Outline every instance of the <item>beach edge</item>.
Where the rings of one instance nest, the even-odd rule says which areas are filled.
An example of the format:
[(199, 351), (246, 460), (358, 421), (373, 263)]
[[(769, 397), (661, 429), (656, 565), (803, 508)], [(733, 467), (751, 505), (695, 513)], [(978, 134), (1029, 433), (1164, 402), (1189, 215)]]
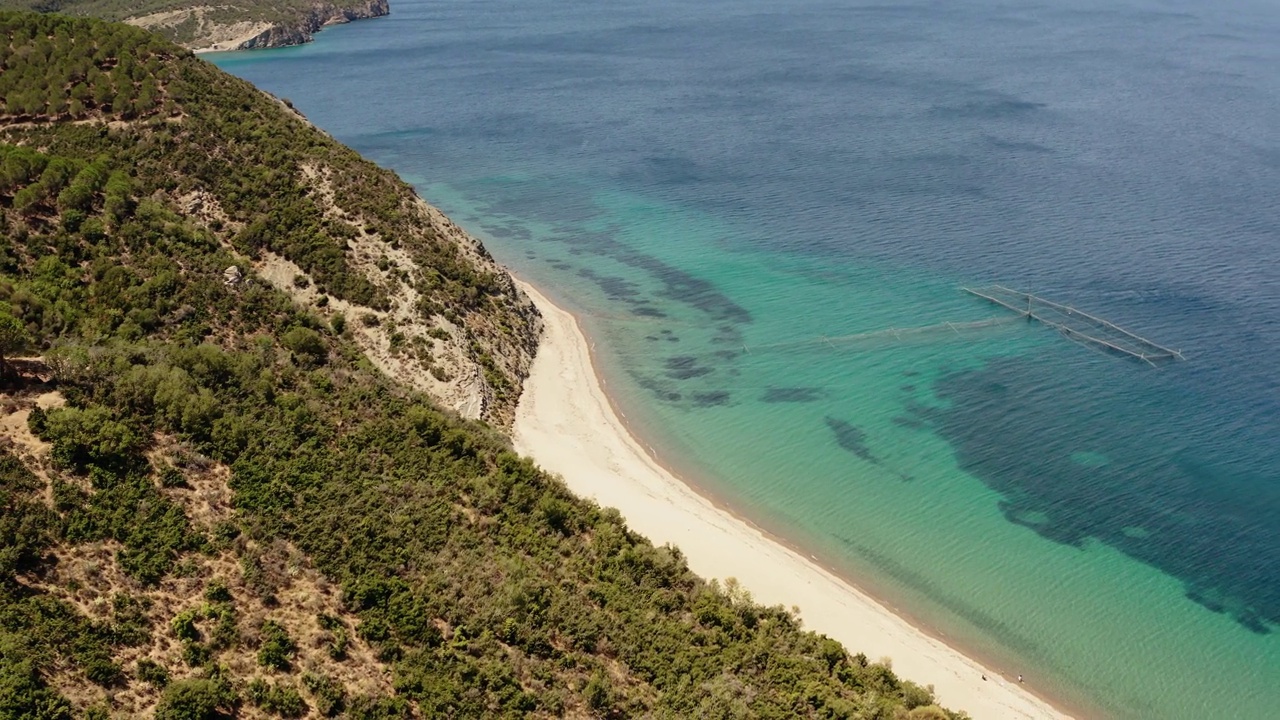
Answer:
[(658, 545), (670, 544), (679, 548), (693, 571), (706, 579), (735, 579), (758, 603), (798, 608), (806, 628), (840, 641), (851, 652), (861, 652), (874, 659), (889, 657), (900, 676), (933, 687), (940, 703), (978, 718), (1068, 719), (1072, 717), (1008, 679), (918, 628), (870, 596), (716, 504), (657, 462), (633, 435), (611, 403), (595, 368), (591, 347), (575, 316), (551, 301), (527, 281), (516, 280), (544, 317), (544, 333), (517, 409), (512, 434), (515, 449), (561, 479), (574, 493), (620, 511), (630, 527)]

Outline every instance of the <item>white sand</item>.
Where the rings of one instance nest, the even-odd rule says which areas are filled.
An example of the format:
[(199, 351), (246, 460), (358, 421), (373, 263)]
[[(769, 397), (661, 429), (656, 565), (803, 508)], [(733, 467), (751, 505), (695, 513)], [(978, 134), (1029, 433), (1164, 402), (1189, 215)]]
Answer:
[(587, 341), (573, 316), (548, 300), (531, 287), (521, 284), (545, 316), (546, 330), (517, 412), (514, 429), (515, 447), (547, 470), (560, 475), (574, 492), (620, 510), (630, 526), (657, 544), (669, 543), (682, 549), (692, 570), (706, 578), (736, 578), (761, 604), (799, 607), (806, 627), (840, 641), (852, 652), (862, 652), (872, 659), (891, 657), (895, 672), (918, 683), (933, 685), (941, 704), (970, 713), (976, 719), (1068, 717), (1024, 690), (1014, 679), (1004, 678), (908, 623), (880, 603), (799, 554), (707, 500), (654, 461), (636, 441), (613, 410), (595, 374)]

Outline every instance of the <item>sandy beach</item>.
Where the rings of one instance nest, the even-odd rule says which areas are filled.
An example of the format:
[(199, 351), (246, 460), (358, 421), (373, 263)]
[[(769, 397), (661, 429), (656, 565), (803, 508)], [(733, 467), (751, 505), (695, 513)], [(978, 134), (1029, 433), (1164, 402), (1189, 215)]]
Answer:
[(534, 288), (521, 284), (545, 316), (546, 330), (517, 412), (514, 429), (515, 447), (549, 471), (560, 475), (574, 492), (620, 510), (630, 526), (656, 543), (679, 546), (693, 571), (707, 578), (736, 578), (761, 604), (799, 607), (805, 627), (839, 640), (852, 652), (862, 652), (872, 659), (891, 658), (895, 672), (916, 682), (933, 685), (941, 704), (967, 712), (976, 719), (1069, 718), (1019, 685), (915, 627), (872, 598), (800, 554), (708, 500), (656, 462), (633, 437), (611, 405), (594, 370), (589, 343), (573, 315), (550, 302)]

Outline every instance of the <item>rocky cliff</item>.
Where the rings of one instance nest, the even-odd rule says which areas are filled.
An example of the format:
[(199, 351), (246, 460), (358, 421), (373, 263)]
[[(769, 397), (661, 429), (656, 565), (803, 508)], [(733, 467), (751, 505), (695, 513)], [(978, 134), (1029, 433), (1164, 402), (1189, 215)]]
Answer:
[(336, 4), (331, 2), (318, 2), (297, 22), (275, 24), (257, 35), (240, 43), (237, 49), (256, 49), (291, 46), (311, 42), (314, 34), (326, 26), (345, 23), (355, 20), (386, 16), (390, 12), (387, 0), (365, 0), (365, 2)]

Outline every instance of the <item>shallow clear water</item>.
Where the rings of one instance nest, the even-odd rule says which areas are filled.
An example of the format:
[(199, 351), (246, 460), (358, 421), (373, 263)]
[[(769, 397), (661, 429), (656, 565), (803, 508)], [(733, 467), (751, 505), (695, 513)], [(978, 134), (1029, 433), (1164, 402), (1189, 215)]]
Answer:
[[(1274, 717), (1280, 704), (1280, 208), (1280, 9), (1262, 1), (954, 2), (548, 2), (398, 0), (391, 17), (328, 30), (306, 48), (210, 57), (223, 67), (287, 98), (334, 136), (398, 172), (487, 243), (497, 257), (579, 313), (598, 342), (609, 388), (644, 439), (668, 462), (767, 527), (803, 545), (905, 611), (1041, 691), (1122, 718)], [(961, 293), (961, 284), (1000, 282), (1074, 304), (1185, 352), (1188, 361), (1156, 368), (1097, 352)]]

